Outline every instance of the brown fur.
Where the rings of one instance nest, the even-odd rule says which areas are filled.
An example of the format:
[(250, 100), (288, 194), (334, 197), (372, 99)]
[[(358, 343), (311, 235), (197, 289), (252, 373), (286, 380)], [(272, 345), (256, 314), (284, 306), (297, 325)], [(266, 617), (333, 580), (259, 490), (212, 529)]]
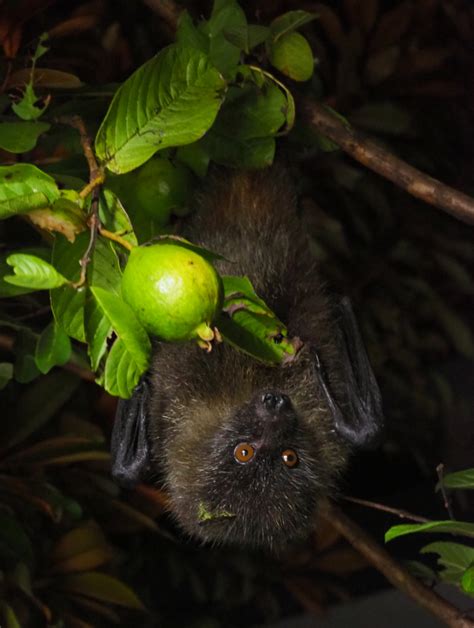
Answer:
[[(149, 423), (154, 465), (170, 494), (173, 512), (181, 526), (193, 536), (214, 542), (228, 541), (242, 544), (276, 546), (308, 533), (319, 498), (334, 491), (338, 476), (345, 466), (348, 448), (334, 432), (332, 419), (316, 376), (309, 348), (315, 346), (325, 368), (332, 391), (339, 403), (344, 407), (344, 394), (335, 340), (334, 317), (298, 221), (294, 195), (284, 171), (275, 168), (269, 171), (226, 175), (215, 179), (199, 200), (200, 209), (185, 235), (193, 241), (221, 254), (229, 261), (220, 261), (215, 265), (222, 274), (248, 275), (258, 293), (288, 326), (290, 335), (298, 335), (306, 343), (297, 360), (288, 367), (268, 367), (224, 344), (206, 354), (192, 343), (180, 346), (161, 344), (157, 348), (152, 371), (153, 395)], [(287, 436), (282, 422), (281, 443), (270, 435), (272, 456), (244, 467), (233, 460), (233, 448), (240, 438), (256, 438), (263, 428), (258, 415), (262, 393), (269, 390), (287, 394), (298, 422), (296, 430)], [(294, 469), (285, 468), (275, 452), (297, 446), (300, 464)], [(229, 513), (235, 516), (199, 525), (198, 512), (202, 505), (211, 513)]]

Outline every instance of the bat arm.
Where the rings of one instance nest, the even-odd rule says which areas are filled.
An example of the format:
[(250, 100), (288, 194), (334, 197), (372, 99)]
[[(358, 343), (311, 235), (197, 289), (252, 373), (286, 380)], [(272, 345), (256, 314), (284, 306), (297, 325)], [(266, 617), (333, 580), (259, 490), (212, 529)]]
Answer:
[(318, 380), (329, 408), (333, 417), (335, 430), (341, 437), (355, 447), (369, 449), (377, 445), (384, 427), (384, 421), (380, 391), (368, 358), (349, 299), (344, 296), (339, 305), (341, 313), (340, 328), (340, 348), (343, 367), (343, 373), (347, 399), (347, 411), (343, 412), (331, 393), (323, 367), (316, 349), (312, 348), (313, 363)]
[(131, 398), (126, 400), (120, 399), (117, 408), (111, 441), (112, 476), (119, 485), (128, 488), (132, 488), (146, 477), (149, 468), (150, 450), (147, 435), (147, 407), (150, 394), (147, 379), (143, 379), (135, 389)]

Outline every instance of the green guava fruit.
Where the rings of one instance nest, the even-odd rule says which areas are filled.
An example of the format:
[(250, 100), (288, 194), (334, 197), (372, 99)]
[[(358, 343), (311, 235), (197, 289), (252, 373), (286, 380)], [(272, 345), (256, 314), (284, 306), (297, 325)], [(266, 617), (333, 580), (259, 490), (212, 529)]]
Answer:
[(167, 159), (155, 157), (151, 159), (140, 168), (137, 174), (136, 201), (140, 204), (144, 211), (154, 218), (158, 216), (165, 218), (169, 222), (169, 216), (172, 210), (181, 215), (191, 196), (193, 189), (193, 177), (188, 169), (180, 165), (175, 165)]
[(122, 294), (124, 299), (132, 308), (146, 330), (163, 340), (176, 342), (196, 339), (208, 342), (214, 339), (215, 333), (211, 326), (222, 306), (223, 292), (221, 279), (213, 265), (200, 255), (179, 242), (166, 240), (154, 244), (132, 248), (122, 279)]
[(164, 226), (169, 222), (172, 211), (178, 215), (183, 215), (187, 213), (187, 204), (193, 192), (194, 180), (192, 173), (185, 167), (181, 165), (175, 165), (167, 159), (162, 157), (153, 157), (138, 169), (124, 175), (108, 177), (108, 186), (119, 196), (126, 209), (132, 216), (138, 212), (143, 212), (159, 225)]

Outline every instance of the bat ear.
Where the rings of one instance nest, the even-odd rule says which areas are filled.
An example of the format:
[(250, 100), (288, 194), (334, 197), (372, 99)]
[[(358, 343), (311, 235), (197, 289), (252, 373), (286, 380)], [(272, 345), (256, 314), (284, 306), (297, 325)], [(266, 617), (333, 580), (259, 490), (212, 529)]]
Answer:
[(131, 398), (126, 400), (120, 399), (118, 403), (111, 440), (112, 476), (117, 483), (126, 488), (132, 488), (146, 477), (149, 466), (150, 452), (147, 435), (147, 407), (150, 394), (148, 382), (144, 378), (135, 389)]
[(356, 447), (365, 448), (371, 448), (377, 445), (380, 439), (384, 425), (381, 395), (365, 349), (349, 299), (345, 297), (339, 302), (339, 347), (343, 370), (343, 378), (345, 383), (347, 404), (343, 412), (331, 394), (319, 357), (314, 351), (316, 369), (326, 398), (334, 418), (335, 429), (343, 438)]

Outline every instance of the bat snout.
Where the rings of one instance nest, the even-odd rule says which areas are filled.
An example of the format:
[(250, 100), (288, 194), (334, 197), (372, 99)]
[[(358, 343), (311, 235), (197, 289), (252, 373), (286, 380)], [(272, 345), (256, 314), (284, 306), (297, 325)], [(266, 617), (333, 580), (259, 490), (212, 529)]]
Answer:
[(272, 413), (280, 413), (291, 408), (291, 401), (287, 395), (274, 392), (265, 392), (262, 396), (261, 400), (266, 410)]

